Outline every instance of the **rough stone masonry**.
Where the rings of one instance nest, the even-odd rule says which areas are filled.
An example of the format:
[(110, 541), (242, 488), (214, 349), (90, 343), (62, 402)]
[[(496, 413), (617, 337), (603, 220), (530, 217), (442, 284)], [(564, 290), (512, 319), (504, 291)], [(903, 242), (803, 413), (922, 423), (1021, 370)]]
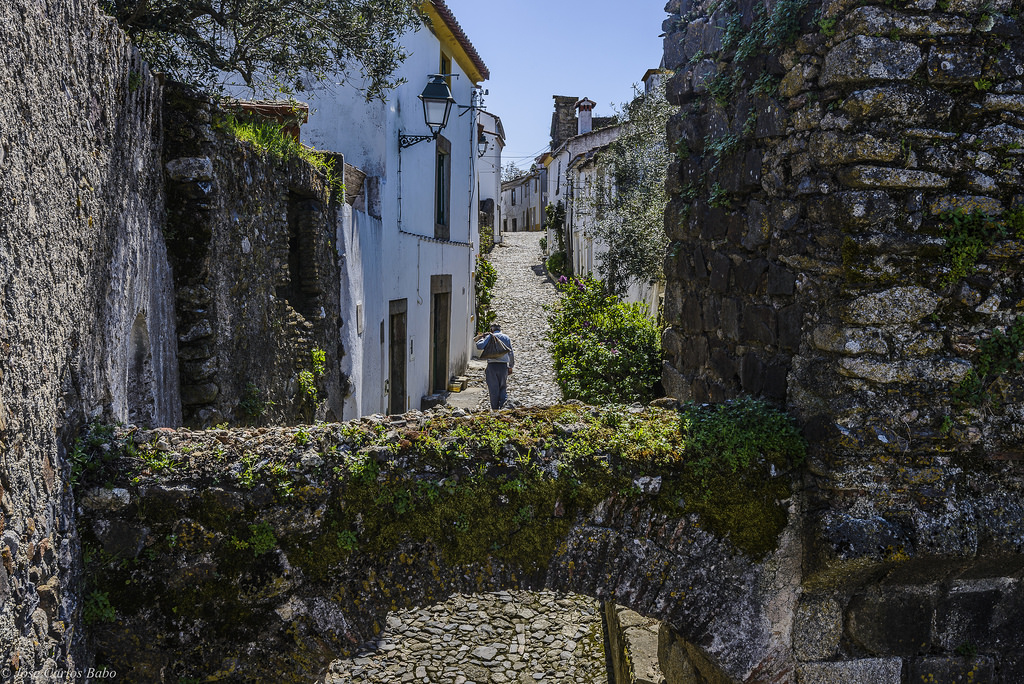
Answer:
[[(809, 533), (801, 598), (795, 615), (793, 647), (799, 681), (1013, 681), (1021, 681), (1021, 641), (995, 624), (1019, 626), (988, 599), (1019, 594), (1024, 511), (1015, 485), (994, 500), (961, 498), (965, 477), (978, 477), (996, 489), (1021, 468), (1024, 446), (1024, 388), (1019, 366), (1024, 350), (1024, 185), (1024, 49), (1019, 2), (968, 0), (707, 2), (674, 0), (667, 5), (665, 63), (676, 71), (668, 85), (669, 100), (681, 107), (668, 126), (669, 143), (678, 156), (669, 173), (667, 278), (664, 386), (676, 398), (717, 401), (742, 394), (768, 397), (800, 417), (812, 446), (804, 524)], [(983, 558), (986, 570), (963, 574), (960, 561)], [(890, 561), (925, 561), (915, 572), (896, 572)]]

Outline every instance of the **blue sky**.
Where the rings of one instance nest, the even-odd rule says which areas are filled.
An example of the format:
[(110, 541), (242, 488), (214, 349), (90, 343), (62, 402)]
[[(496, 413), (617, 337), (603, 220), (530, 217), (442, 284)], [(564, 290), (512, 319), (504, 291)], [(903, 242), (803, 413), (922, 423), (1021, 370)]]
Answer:
[(534, 157), (548, 147), (554, 94), (587, 97), (596, 102), (595, 117), (613, 114), (612, 104), (619, 106), (633, 97), (632, 84), (638, 83), (648, 68), (658, 68), (662, 54), (661, 25), (665, 16), (665, 0), (634, 0), (631, 4), (606, 0), (523, 0), (501, 4), (489, 0), (444, 0), (490, 69), (490, 79), (483, 84), (490, 94), (484, 98), (487, 110), (501, 117), (507, 138), (502, 163), (512, 160), (527, 168)]

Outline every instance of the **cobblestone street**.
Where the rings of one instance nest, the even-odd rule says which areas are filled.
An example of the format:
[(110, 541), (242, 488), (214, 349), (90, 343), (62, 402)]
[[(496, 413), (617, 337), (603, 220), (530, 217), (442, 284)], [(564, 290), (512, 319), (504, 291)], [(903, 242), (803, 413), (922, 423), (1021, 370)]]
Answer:
[(606, 682), (602, 624), (597, 602), (581, 596), (561, 596), (554, 593), (513, 591), (479, 595), (454, 596), (446, 602), (425, 608), (397, 611), (390, 614), (375, 651), (354, 658), (332, 662), (325, 684), (371, 683), (376, 684), (423, 683), (438, 684), (594, 684)]
[[(542, 269), (543, 259), (538, 241), (544, 233), (532, 232), (503, 233), (504, 243), (495, 246), (488, 257), (498, 273), (491, 305), (503, 330), (511, 338), (516, 358), (515, 370), (508, 380), (508, 399), (517, 406), (550, 405), (561, 401), (561, 393), (556, 383), (546, 334), (549, 329), (545, 307), (553, 303), (557, 297), (557, 291), (546, 278)], [(455, 395), (450, 398), (450, 403), (468, 408), (484, 408), (489, 407), (484, 379), (486, 362), (473, 360), (467, 373), (471, 389), (478, 389), (466, 396), (473, 396), (472, 407)]]

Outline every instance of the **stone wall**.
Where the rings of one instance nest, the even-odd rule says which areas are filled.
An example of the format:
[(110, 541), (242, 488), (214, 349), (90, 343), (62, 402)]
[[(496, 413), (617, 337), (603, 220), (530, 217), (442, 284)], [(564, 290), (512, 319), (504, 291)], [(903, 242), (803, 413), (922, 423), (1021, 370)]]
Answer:
[[(225, 422), (274, 422), (281, 424), (340, 417), (347, 382), (337, 369), (342, 355), (338, 255), (333, 241), (342, 193), (332, 193), (323, 174), (298, 158), (280, 158), (238, 141), (224, 123), (228, 113), (217, 109), (210, 100), (176, 85), (168, 89), (165, 106), (168, 219), (166, 230), (175, 276), (182, 399), (185, 424), (207, 426)], [(326, 373), (317, 380), (317, 402), (303, 390), (298, 380), (301, 371), (313, 372), (312, 350), (324, 350)], [(342, 157), (332, 157), (340, 175), (345, 167)]]
[(160, 89), (118, 28), (87, 0), (11, 0), (0, 3), (3, 50), (0, 55), (0, 376), (0, 680), (22, 682), (33, 672), (73, 670), (83, 663), (75, 639), (80, 636), (79, 558), (68, 479), (68, 455), (80, 426), (89, 418), (175, 425), (179, 420), (170, 275), (160, 233), (163, 211), (160, 159)]
[(666, 230), (673, 242), (667, 260), (665, 387), (672, 396), (706, 402), (747, 394), (769, 397), (800, 417), (812, 447), (804, 510), (805, 550), (801, 600), (791, 628), (799, 682), (877, 682), (978, 680), (1008, 682), (1021, 680), (1019, 644), (1008, 636), (1017, 625), (1024, 529), (1020, 492), (1024, 390), (1019, 363), (1024, 345), (1024, 241), (1021, 173), (1024, 162), (1024, 45), (1017, 7), (1008, 2), (857, 2), (694, 3), (674, 0), (667, 6), (666, 65), (677, 70), (668, 87), (670, 99), (682, 108), (667, 129), (678, 158), (670, 170)]
[[(965, 0), (865, 3), (782, 0), (766, 10), (758, 2), (696, 4), (688, 1), (669, 3), (665, 63), (677, 71), (668, 86), (670, 100), (682, 109), (669, 125), (670, 143), (680, 155), (670, 171), (666, 229), (673, 241), (667, 261), (668, 280), (665, 385), (675, 397), (717, 401), (743, 393), (769, 397), (800, 415), (812, 438), (823, 446), (868, 454), (975, 450), (991, 458), (1020, 458), (1024, 452), (1024, 388), (1019, 371), (999, 372), (1015, 364), (1024, 345), (1024, 320), (1010, 343), (992, 351), (1024, 310), (1024, 208), (1021, 204), (1024, 126), (1024, 43), (1017, 13), (1007, 0), (984, 3)], [(984, 212), (991, 220), (966, 220), (970, 212)]]

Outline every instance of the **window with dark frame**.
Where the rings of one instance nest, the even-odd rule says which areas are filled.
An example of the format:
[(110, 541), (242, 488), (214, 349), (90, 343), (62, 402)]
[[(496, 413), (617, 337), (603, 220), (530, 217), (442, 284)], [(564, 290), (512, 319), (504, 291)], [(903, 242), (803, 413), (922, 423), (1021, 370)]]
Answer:
[(442, 50), (440, 54), (439, 73), (444, 76), (449, 89), (451, 88), (451, 84), (452, 62), (451, 57), (446, 54)]
[(434, 238), (441, 240), (450, 240), (450, 206), (451, 164), (451, 144), (445, 137), (439, 136), (436, 141), (435, 188), (435, 219)]

